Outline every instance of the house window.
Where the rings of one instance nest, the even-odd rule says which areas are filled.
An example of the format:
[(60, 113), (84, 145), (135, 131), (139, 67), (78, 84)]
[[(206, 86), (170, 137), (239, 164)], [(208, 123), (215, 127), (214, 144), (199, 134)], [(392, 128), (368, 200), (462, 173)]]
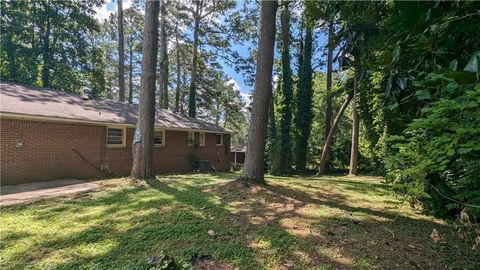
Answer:
[(216, 145), (218, 146), (222, 146), (223, 144), (223, 134), (216, 134)]
[(154, 145), (157, 147), (164, 147), (165, 145), (165, 131), (163, 130), (155, 130), (154, 133)]
[(200, 132), (199, 135), (199, 145), (200, 147), (204, 147), (205, 145), (205, 132)]
[(194, 132), (188, 132), (188, 134), (187, 143), (189, 147), (193, 147), (194, 145)]
[(107, 127), (106, 145), (109, 147), (125, 147), (126, 143), (126, 135), (125, 128), (117, 127)]

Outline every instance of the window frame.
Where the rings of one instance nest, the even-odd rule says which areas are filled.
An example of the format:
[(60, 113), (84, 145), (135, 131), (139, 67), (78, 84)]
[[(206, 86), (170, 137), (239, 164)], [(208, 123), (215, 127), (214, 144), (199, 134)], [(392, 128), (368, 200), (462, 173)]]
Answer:
[(166, 133), (165, 129), (154, 129), (154, 139), (155, 139), (155, 132), (162, 132), (162, 144), (157, 144), (156, 145), (155, 140), (154, 140), (154, 147), (165, 147), (166, 143), (165, 141)]
[(205, 147), (206, 145), (206, 133), (204, 132), (199, 132), (199, 146), (201, 147)]
[[(219, 133), (216, 133), (215, 138), (215, 142), (216, 146), (223, 146), (223, 134)], [(220, 136), (220, 144), (217, 144), (217, 136)]]
[[(123, 126), (114, 126), (108, 125), (110, 126), (106, 126), (105, 143), (107, 148), (125, 148), (126, 146), (126, 136), (127, 128)], [(115, 129), (122, 130), (122, 143), (120, 144), (109, 144), (108, 141), (108, 130), (110, 129)]]
[(190, 147), (194, 147), (195, 143), (195, 132), (193, 131), (188, 131), (187, 134), (187, 146)]

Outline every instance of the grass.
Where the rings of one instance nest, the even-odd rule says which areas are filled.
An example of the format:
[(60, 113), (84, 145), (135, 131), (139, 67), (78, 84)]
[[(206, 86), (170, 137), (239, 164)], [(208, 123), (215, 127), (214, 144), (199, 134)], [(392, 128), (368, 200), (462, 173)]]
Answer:
[[(126, 178), (98, 181), (103, 187), (99, 190), (72, 197), (43, 200), (32, 204), (3, 207), (0, 214), (1, 236), (0, 269), (44, 268), (65, 269), (77, 268), (88, 269), (121, 269), (144, 268), (148, 266), (148, 258), (164, 252), (178, 260), (188, 261), (194, 254), (209, 255), (215, 260), (230, 264), (241, 269), (370, 269), (375, 268), (430, 269), (479, 267), (479, 259), (453, 233), (453, 229), (442, 221), (422, 215), (403, 204), (391, 193), (381, 178), (329, 176), (325, 177), (267, 177), (267, 186), (245, 186), (233, 180), (238, 176), (234, 174), (194, 174), (163, 176), (134, 185)], [(429, 236), (434, 227), (447, 243), (434, 243)], [(208, 230), (213, 230), (215, 235), (209, 235)]]

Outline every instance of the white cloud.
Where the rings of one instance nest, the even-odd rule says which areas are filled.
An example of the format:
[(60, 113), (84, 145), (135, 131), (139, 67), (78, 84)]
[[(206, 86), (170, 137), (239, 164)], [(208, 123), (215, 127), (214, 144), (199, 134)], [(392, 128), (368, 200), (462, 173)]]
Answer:
[(240, 91), (241, 90), (239, 85), (237, 81), (233, 79), (231, 79), (227, 81), (227, 85), (229, 85), (233, 86), (233, 89), (237, 91)]
[(252, 101), (251, 94), (246, 92), (243, 92), (240, 86), (236, 80), (232, 79), (231, 79), (227, 81), (227, 85), (231, 85), (235, 91), (239, 91), (240, 93), (240, 95), (245, 102), (247, 107), (251, 102)]
[(252, 99), (252, 97), (250, 93), (241, 92), (240, 95), (244, 100), (245, 101), (247, 106), (251, 103)]
[[(94, 17), (98, 20), (101, 21), (105, 19), (108, 19), (110, 15), (117, 12), (117, 5), (116, 1), (112, 0), (106, 2), (106, 3), (99, 7), (95, 7), (94, 9), (96, 13)], [(123, 2), (123, 9), (127, 9), (131, 7), (132, 5), (133, 0), (122, 0)]]

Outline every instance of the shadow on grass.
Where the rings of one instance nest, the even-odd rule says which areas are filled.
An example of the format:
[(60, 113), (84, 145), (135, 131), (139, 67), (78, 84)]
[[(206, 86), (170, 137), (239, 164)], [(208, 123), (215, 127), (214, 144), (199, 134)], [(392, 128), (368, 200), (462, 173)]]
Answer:
[[(234, 264), (242, 269), (283, 268), (292, 260), (296, 269), (310, 269), (321, 266), (329, 266), (336, 269), (367, 268), (375, 267), (388, 268), (443, 268), (449, 264), (436, 258), (467, 259), (460, 254), (450, 254), (457, 251), (450, 243), (441, 246), (433, 244), (428, 237), (433, 227), (443, 236), (451, 231), (447, 226), (427, 220), (400, 215), (397, 211), (383, 211), (355, 205), (342, 193), (332, 188), (327, 192), (315, 191), (317, 186), (308, 181), (313, 180), (317, 184), (343, 184), (339, 189), (351, 188), (358, 193), (382, 196), (385, 187), (380, 184), (359, 182), (342, 179), (336, 182), (332, 179), (310, 178), (302, 182), (285, 178), (269, 178), (267, 187), (246, 186), (234, 180), (239, 175), (231, 174), (192, 175), (161, 176), (157, 179), (147, 180), (143, 187), (126, 187), (108, 192), (90, 193), (73, 200), (57, 199), (43, 202), (31, 206), (37, 208), (33, 219), (44, 224), (55, 222), (66, 222), (65, 226), (85, 225), (83, 229), (63, 234), (59, 232), (46, 240), (31, 242), (1, 263), (4, 268), (16, 269), (40, 263), (39, 267), (48, 267), (48, 261), (42, 262), (44, 258), (52, 257), (52, 265), (56, 268), (132, 268), (147, 267), (148, 257), (163, 251), (176, 258), (187, 260), (195, 253), (212, 255), (214, 259)], [(31, 236), (21, 232), (4, 231), (2, 241), (7, 240), (5, 247), (9, 248)], [(318, 208), (321, 213), (320, 218), (309, 212)], [(209, 229), (215, 231), (214, 237), (208, 234)], [(64, 215), (72, 219), (61, 221)], [(52, 201), (61, 202), (51, 206)], [(23, 211), (29, 207), (19, 207)]]

